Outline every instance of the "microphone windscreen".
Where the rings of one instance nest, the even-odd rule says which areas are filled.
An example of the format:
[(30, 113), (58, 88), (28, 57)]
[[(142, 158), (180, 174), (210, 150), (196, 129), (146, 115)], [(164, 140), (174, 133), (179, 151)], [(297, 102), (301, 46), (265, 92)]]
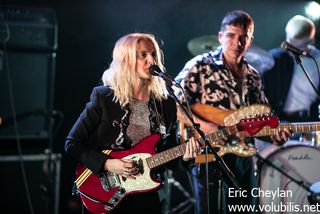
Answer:
[(280, 47), (283, 49), (287, 49), (288, 45), (288, 42), (284, 41), (282, 42)]
[(160, 75), (158, 74), (162, 72), (158, 65), (154, 64), (150, 66), (149, 71), (151, 75)]

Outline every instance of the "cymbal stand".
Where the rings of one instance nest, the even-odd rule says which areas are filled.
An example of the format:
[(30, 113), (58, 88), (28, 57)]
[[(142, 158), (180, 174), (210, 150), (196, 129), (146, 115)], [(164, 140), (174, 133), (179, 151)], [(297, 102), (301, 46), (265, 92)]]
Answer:
[[(168, 170), (168, 200), (170, 204), (170, 209), (169, 213), (171, 214), (178, 213), (183, 213), (187, 211), (194, 205), (195, 201), (194, 197), (182, 186), (180, 182), (175, 179), (174, 178), (171, 170)], [(187, 200), (185, 200), (181, 202), (177, 205), (175, 207), (171, 208), (171, 197), (172, 187), (174, 187), (181, 192), (186, 199)], [(188, 173), (188, 177), (189, 179), (189, 175)]]

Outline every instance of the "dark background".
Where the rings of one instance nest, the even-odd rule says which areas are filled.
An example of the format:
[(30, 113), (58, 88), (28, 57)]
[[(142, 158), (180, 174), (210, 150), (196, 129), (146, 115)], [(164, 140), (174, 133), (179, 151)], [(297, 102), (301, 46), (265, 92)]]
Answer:
[[(168, 1), (162, 0), (80, 0), (76, 1), (66, 0), (11, 0), (9, 1), (0, 1), (4, 5), (15, 5), (23, 7), (42, 7), (53, 8), (56, 13), (58, 25), (58, 43), (55, 74), (54, 97), (54, 109), (61, 111), (64, 115), (64, 120), (61, 128), (53, 143), (53, 152), (64, 153), (64, 139), (88, 100), (92, 88), (100, 82), (101, 75), (111, 61), (112, 49), (118, 38), (128, 33), (135, 32), (146, 32), (154, 34), (162, 46), (165, 56), (165, 65), (168, 73), (174, 77), (192, 56), (187, 49), (187, 42), (196, 37), (211, 34), (217, 35), (222, 18), (226, 12), (236, 9), (245, 10), (252, 16), (255, 22), (254, 44), (266, 50), (279, 46), (285, 38), (284, 29), (287, 21), (293, 16), (298, 14), (305, 15), (304, 6), (310, 1), (294, 0), (231, 0), (227, 1), (217, 0), (172, 0)], [(60, 213), (72, 213), (73, 205), (76, 214), (79, 205), (71, 195), (71, 189), (74, 178), (74, 169), (75, 163), (68, 157), (63, 154), (61, 175), (60, 196)], [(43, 146), (33, 145), (32, 150), (43, 151)], [(319, 29), (317, 35), (316, 46), (319, 46)], [(24, 148), (22, 139), (23, 152), (27, 153), (29, 148)]]

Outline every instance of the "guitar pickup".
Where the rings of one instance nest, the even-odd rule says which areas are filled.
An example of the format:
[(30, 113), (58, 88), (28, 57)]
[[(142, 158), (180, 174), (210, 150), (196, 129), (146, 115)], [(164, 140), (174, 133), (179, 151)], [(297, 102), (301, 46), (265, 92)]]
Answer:
[(114, 188), (120, 186), (119, 176), (113, 173), (109, 172), (105, 172), (105, 174), (104, 172), (100, 178), (101, 184), (104, 190), (109, 191), (109, 190)]

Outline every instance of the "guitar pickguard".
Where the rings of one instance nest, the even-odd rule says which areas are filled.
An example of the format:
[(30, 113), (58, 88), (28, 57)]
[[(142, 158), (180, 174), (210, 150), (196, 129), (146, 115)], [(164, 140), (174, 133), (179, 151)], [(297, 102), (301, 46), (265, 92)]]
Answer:
[(158, 184), (160, 183), (153, 181), (150, 177), (150, 168), (147, 166), (146, 159), (152, 155), (148, 154), (138, 153), (140, 154), (134, 154), (126, 157), (125, 159), (130, 159), (135, 161), (140, 164), (139, 165), (139, 172), (136, 176), (135, 174), (136, 179), (120, 179), (120, 186), (128, 193), (133, 192), (138, 190), (142, 192), (146, 190), (153, 189), (160, 185)]
[(146, 158), (150, 157), (150, 154), (138, 154), (133, 154), (123, 158), (132, 160), (136, 164), (138, 169), (138, 173), (134, 175), (137, 179), (129, 179), (120, 176), (114, 173), (107, 172), (101, 179), (101, 185), (106, 191), (110, 191), (112, 189), (117, 188), (117, 191), (113, 195), (108, 201), (108, 205), (105, 205), (105, 210), (109, 210), (115, 207), (121, 200), (125, 195), (135, 192), (141, 192), (152, 189), (156, 188), (159, 184), (150, 179), (150, 170), (146, 162)]

